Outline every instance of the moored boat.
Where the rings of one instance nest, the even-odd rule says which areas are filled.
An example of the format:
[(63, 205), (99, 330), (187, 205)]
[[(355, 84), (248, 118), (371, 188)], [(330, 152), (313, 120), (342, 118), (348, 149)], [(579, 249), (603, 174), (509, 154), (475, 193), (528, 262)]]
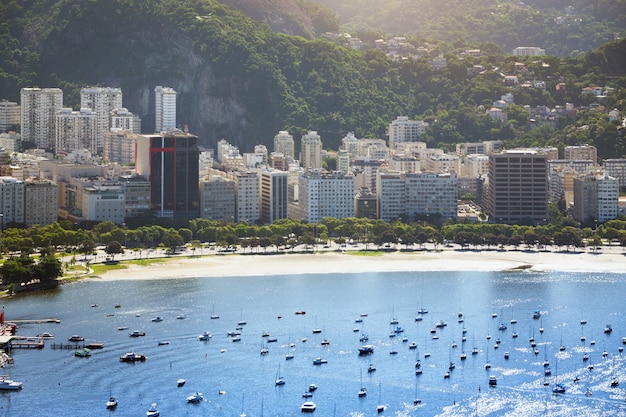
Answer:
[(148, 410), (147, 409), (146, 416), (149, 417), (159, 417), (160, 415), (160, 413), (157, 406), (157, 403), (152, 403)]
[(91, 356), (91, 350), (88, 348), (84, 348), (75, 351), (74, 354), (77, 357), (87, 357)]
[(311, 412), (315, 411), (316, 407), (316, 405), (314, 402), (310, 401), (307, 401), (302, 404), (301, 409), (302, 412)]
[(123, 362), (131, 362), (144, 361), (148, 358), (145, 355), (133, 352), (129, 352), (120, 356), (120, 361)]
[(0, 390), (18, 390), (22, 388), (22, 382), (15, 381), (11, 379), (8, 375), (3, 375), (1, 376), (0, 377)]
[(204, 400), (203, 394), (199, 392), (195, 392), (187, 397), (186, 399), (188, 403), (198, 403)]
[(118, 403), (116, 397), (112, 396), (111, 395), (106, 403), (106, 408), (109, 409), (113, 409), (117, 407)]

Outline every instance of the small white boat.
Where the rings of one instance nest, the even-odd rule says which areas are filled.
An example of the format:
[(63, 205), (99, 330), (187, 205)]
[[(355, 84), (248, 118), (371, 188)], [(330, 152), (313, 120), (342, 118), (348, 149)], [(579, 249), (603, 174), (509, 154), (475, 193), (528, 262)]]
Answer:
[(310, 401), (307, 401), (302, 404), (301, 409), (302, 412), (311, 412), (315, 411), (316, 407), (316, 405), (314, 402)]
[(157, 407), (157, 403), (152, 403), (148, 410), (147, 409), (146, 416), (149, 417), (159, 417), (160, 415), (160, 413)]
[(198, 403), (204, 400), (203, 394), (199, 392), (195, 392), (187, 397), (186, 399), (188, 403)]
[(44, 332), (36, 336), (43, 339), (50, 339), (54, 338), (53, 334), (52, 334), (48, 332)]
[(166, 340), (157, 341), (159, 346), (168, 345), (170, 344), (170, 342)]
[(497, 380), (496, 376), (492, 375), (489, 378), (489, 382), (488, 382), (490, 386), (496, 386), (497, 384)]
[(210, 332), (206, 331), (203, 332), (203, 333), (197, 336), (198, 338), (198, 340), (205, 341), (207, 341), (211, 339), (212, 338), (212, 334)]
[(10, 378), (9, 376), (5, 375), (4, 376), (0, 376), (0, 390), (18, 390), (22, 388), (22, 382), (15, 381), (11, 379)]
[(110, 397), (106, 403), (106, 408), (109, 409), (114, 409), (118, 404), (116, 397), (112, 396), (110, 396)]
[(186, 382), (186, 380), (181, 378), (177, 380), (177, 386), (180, 387), (184, 386)]
[(186, 319), (186, 316), (183, 314), (176, 316), (176, 319), (180, 320), (185, 319)]

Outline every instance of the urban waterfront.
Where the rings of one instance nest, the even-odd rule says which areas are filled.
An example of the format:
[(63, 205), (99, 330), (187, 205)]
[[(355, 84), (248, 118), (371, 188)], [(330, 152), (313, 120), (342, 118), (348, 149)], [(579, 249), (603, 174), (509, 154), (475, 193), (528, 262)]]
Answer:
[[(7, 416), (143, 416), (152, 402), (157, 402), (162, 416), (282, 416), (299, 415), (309, 383), (318, 385), (311, 399), (317, 406), (315, 416), (454, 416), (485, 415), (607, 416), (626, 415), (626, 353), (620, 352), (626, 332), (626, 274), (516, 272), (414, 272), (203, 278), (103, 281), (95, 279), (65, 285), (54, 291), (17, 296), (3, 300), (7, 321), (58, 318), (60, 323), (21, 323), (17, 335), (34, 336), (48, 331), (54, 335), (43, 349), (15, 349), (11, 353), (16, 362), (4, 371), (25, 385), (19, 392), (0, 392), (0, 415)], [(103, 342), (105, 348), (92, 350), (89, 358), (74, 357), (74, 350), (52, 349), (52, 343), (67, 344), (70, 335), (83, 335), (87, 342)], [(148, 356), (146, 362), (122, 363), (118, 358), (131, 350)], [(198, 404), (187, 404), (186, 397), (199, 390), (206, 399)], [(114, 394), (120, 403), (114, 411), (106, 410), (105, 401)], [(360, 356), (358, 349), (365, 344), (373, 345), (374, 354)], [(556, 383), (564, 383), (567, 392), (554, 396), (552, 389)], [(214, 335), (210, 341), (197, 340), (204, 330)], [(240, 342), (227, 335), (240, 327)], [(281, 387), (274, 384), (279, 372), (286, 382)], [(144, 337), (128, 337), (134, 329), (145, 333)], [(491, 375), (498, 379), (495, 388), (487, 384)], [(544, 360), (549, 362), (551, 376), (545, 376)], [(356, 395), (362, 386), (368, 390), (364, 398)], [(422, 374), (416, 375), (416, 359), (421, 363)], [(184, 387), (176, 387), (179, 377), (186, 380)], [(327, 363), (313, 365), (315, 358), (323, 358)], [(378, 404), (385, 404), (385, 411), (377, 413)], [(377, 370), (368, 373), (369, 364), (375, 364)], [(533, 348), (528, 339), (534, 338), (537, 346)], [(418, 315), (420, 307), (429, 311)], [(436, 328), (438, 320), (447, 324)], [(536, 309), (541, 317), (532, 318)], [(367, 333), (368, 341), (359, 341)], [(603, 331), (610, 324), (612, 332)]]

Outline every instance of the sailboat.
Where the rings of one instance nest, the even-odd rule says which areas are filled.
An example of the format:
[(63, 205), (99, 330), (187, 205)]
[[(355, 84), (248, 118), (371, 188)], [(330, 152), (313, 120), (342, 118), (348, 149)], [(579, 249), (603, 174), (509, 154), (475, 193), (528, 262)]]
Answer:
[(488, 355), (489, 349), (487, 346), (486, 351), (486, 358), (485, 369), (488, 370), (491, 368), (491, 364), (490, 364)]
[(113, 396), (110, 392), (110, 396), (109, 399), (106, 403), (106, 408), (109, 409), (114, 409), (117, 407), (118, 403), (118, 402), (115, 396)]
[(376, 409), (378, 413), (382, 413), (385, 409), (386, 408), (385, 405), (382, 404), (381, 399), (381, 384), (379, 381), (379, 404), (378, 404)]
[(417, 379), (415, 385), (415, 390), (413, 404), (416, 405), (421, 404), (422, 400), (417, 397), (418, 390), (417, 381)]
[(278, 369), (275, 381), (275, 385), (278, 386), (284, 385), (285, 383), (285, 381), (283, 377), (281, 376), (280, 371), (280, 362), (278, 368)]
[(558, 359), (555, 366), (555, 385), (552, 391), (555, 394), (563, 394), (567, 391), (563, 383), (560, 383), (556, 382), (558, 379)]
[(241, 316), (240, 321), (237, 322), (238, 326), (242, 326), (247, 324), (248, 323), (244, 320), (243, 319), (243, 309), (241, 309)]
[(244, 396), (242, 393), (242, 409), (241, 413), (239, 417), (247, 417), (247, 416), (244, 411)]
[(219, 315), (215, 314), (214, 311), (214, 303), (212, 307), (212, 312), (210, 318), (210, 319), (214, 320), (215, 319), (219, 319)]
[(361, 369), (360, 376), (360, 380), (361, 386), (358, 392), (358, 397), (361, 398), (366, 396), (367, 392), (366, 388), (364, 386), (363, 388), (362, 379), (362, 371)]

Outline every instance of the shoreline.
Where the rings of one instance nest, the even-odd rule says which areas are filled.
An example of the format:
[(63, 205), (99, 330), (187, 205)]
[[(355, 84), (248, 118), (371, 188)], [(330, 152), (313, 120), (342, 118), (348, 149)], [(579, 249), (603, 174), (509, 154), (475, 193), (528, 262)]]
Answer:
[(439, 250), (372, 252), (356, 252), (320, 251), (311, 253), (249, 254), (215, 254), (194, 256), (182, 255), (166, 258), (160, 258), (159, 262), (143, 266), (122, 261), (123, 268), (109, 270), (101, 274), (87, 276), (91, 279), (113, 280), (142, 279), (168, 279), (200, 277), (247, 276), (341, 273), (448, 271), (465, 271), (490, 272), (519, 270), (539, 272), (603, 272), (626, 273), (626, 253), (623, 247), (605, 247), (596, 253), (588, 251), (551, 251), (447, 249)]

